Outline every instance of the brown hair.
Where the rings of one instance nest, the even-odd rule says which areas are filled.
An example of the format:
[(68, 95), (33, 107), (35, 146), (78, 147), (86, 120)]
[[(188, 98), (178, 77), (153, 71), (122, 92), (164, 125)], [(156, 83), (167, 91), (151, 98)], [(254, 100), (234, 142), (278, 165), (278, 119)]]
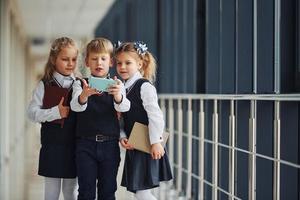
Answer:
[(123, 52), (131, 52), (136, 54), (136, 58), (140, 59), (142, 62), (142, 66), (140, 70), (139, 70), (143, 77), (153, 83), (155, 81), (156, 75), (156, 70), (157, 66), (156, 61), (152, 54), (148, 51), (147, 50), (142, 53), (141, 52), (139, 53), (137, 48), (136, 47), (135, 43), (131, 42), (125, 42), (127, 43), (122, 43), (115, 51), (115, 57), (119, 54)]
[(109, 40), (105, 38), (99, 37), (101, 38), (96, 38), (92, 40), (87, 44), (86, 51), (86, 55), (85, 57), (87, 58), (90, 52), (101, 53), (108, 53), (112, 58), (113, 54), (113, 49), (114, 51), (113, 45), (110, 40)]
[(54, 40), (54, 42), (52, 43), (49, 55), (48, 60), (45, 67), (45, 71), (42, 79), (45, 81), (48, 81), (52, 79), (53, 74), (55, 70), (55, 62), (57, 58), (58, 55), (63, 48), (69, 47), (71, 46), (77, 48), (76, 43), (70, 38), (66, 37), (62, 37)]

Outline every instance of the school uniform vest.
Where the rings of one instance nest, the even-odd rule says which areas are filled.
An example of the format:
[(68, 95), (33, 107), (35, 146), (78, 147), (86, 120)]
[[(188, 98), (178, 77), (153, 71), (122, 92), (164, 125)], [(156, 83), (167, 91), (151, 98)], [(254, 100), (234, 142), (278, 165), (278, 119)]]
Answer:
[[(59, 123), (56, 122), (60, 120), (56, 120), (52, 122), (45, 122), (41, 124), (41, 144), (55, 144), (74, 145), (75, 137), (75, 127), (76, 117), (75, 113), (70, 110), (69, 114), (67, 118), (63, 119), (63, 125)], [(44, 89), (45, 93), (44, 96), (46, 96), (48, 92), (52, 91), (51, 92), (51, 95), (56, 95), (55, 90), (60, 91), (64, 90), (67, 94), (67, 98), (65, 98), (65, 102), (64, 105), (66, 106), (70, 106), (70, 102), (72, 94), (72, 87), (71, 85), (70, 89), (66, 88), (62, 88), (53, 80), (49, 80), (51, 81), (44, 82)], [(43, 108), (45, 108), (45, 105), (43, 105)], [(57, 97), (60, 98), (62, 97)]]
[(115, 112), (113, 96), (108, 94), (107, 92), (104, 92), (100, 95), (93, 95), (88, 98), (87, 107), (85, 111), (77, 113), (77, 118), (76, 133), (78, 137), (87, 137), (94, 136), (99, 134), (107, 136), (111, 136), (119, 138), (120, 129), (116, 110)]
[[(41, 146), (39, 158), (39, 165), (38, 174), (42, 176), (56, 178), (76, 178), (75, 148), (75, 129), (76, 117), (75, 113), (70, 110), (68, 117), (62, 120), (61, 119), (50, 122), (46, 122), (42, 123), (41, 130)], [(60, 87), (59, 88), (58, 84), (53, 80), (47, 82), (43, 81), (45, 91), (44, 95), (43, 108), (47, 108), (45, 98), (47, 96), (49, 97), (48, 101), (52, 101), (52, 99), (61, 99), (61, 93), (64, 92), (66, 93), (65, 100), (63, 105), (69, 106), (71, 98), (72, 92), (72, 85), (69, 89)]]
[(142, 103), (141, 94), (140, 96), (141, 86), (142, 84), (149, 81), (145, 79), (138, 79), (132, 86), (127, 89), (127, 98), (131, 103), (130, 110), (124, 113), (123, 112), (124, 122), (124, 129), (127, 136), (129, 137), (130, 134), (132, 129), (135, 122), (139, 122), (143, 124), (148, 125), (148, 118), (147, 113), (144, 108)]

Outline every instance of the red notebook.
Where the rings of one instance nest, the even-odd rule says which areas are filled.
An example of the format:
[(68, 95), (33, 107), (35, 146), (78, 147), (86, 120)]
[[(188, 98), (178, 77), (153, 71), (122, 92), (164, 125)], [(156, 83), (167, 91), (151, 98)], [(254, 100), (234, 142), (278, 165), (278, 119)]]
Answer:
[[(46, 109), (53, 107), (58, 105), (62, 97), (64, 97), (64, 101), (63, 104), (65, 106), (69, 106), (69, 89), (56, 86), (49, 86), (45, 85), (45, 92), (43, 100), (43, 108)], [(51, 122), (61, 124), (61, 127), (63, 127), (64, 121), (64, 119), (58, 119)]]

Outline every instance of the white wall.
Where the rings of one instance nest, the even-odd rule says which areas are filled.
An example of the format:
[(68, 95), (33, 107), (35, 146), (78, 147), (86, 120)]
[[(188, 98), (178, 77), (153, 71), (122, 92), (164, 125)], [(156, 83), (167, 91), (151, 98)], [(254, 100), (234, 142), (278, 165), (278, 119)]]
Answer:
[(24, 199), (26, 191), (25, 187), (26, 175), (26, 165), (25, 158), (27, 150), (25, 145), (27, 140), (31, 137), (25, 132), (31, 128), (27, 123), (25, 110), (26, 108), (29, 91), (28, 87), (31, 87), (32, 77), (28, 76), (30, 71), (29, 67), (30, 63), (28, 47), (18, 13), (19, 13), (14, 0), (0, 0), (0, 58), (0, 143), (0, 199), (6, 200), (15, 199)]

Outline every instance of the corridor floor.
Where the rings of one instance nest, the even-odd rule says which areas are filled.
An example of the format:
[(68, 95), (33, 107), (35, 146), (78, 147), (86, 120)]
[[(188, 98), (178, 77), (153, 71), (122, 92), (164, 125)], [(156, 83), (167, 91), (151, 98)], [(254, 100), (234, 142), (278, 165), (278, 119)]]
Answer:
[[(28, 161), (27, 165), (28, 165), (27, 177), (28, 183), (27, 188), (27, 196), (26, 200), (42, 200), (44, 195), (43, 191), (44, 187), (43, 182), (43, 177), (37, 175), (37, 171), (39, 150), (39, 138), (37, 135), (36, 141), (34, 141), (29, 154), (28, 157)], [(125, 153), (126, 152), (122, 151), (121, 156), (121, 161), (119, 169), (118, 178), (118, 184), (119, 186), (116, 195), (116, 199), (119, 200), (134, 200), (134, 199), (133, 195), (125, 190), (125, 188), (121, 187), (120, 184), (124, 158)], [(62, 193), (60, 196), (60, 200), (63, 200)]]

